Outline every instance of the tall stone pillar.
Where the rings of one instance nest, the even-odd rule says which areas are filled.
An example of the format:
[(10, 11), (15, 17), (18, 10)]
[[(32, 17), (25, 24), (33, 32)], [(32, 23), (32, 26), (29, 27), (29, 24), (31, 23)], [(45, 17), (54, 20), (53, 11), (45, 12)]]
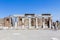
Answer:
[(50, 19), (49, 24), (50, 30), (51, 28), (51, 21)]
[(36, 28), (38, 28), (38, 18), (36, 18)]
[(15, 18), (15, 27), (16, 29), (18, 25), (17, 24), (17, 20), (18, 20), (16, 16)]
[(51, 30), (52, 25), (52, 21), (50, 16), (49, 18), (49, 27)]
[(56, 21), (55, 26), (57, 30), (58, 28), (58, 26), (56, 25), (58, 25)]
[(22, 18), (22, 29), (26, 28), (24, 26), (24, 18)]
[(15, 20), (14, 22), (15, 18), (12, 16), (11, 15), (12, 21), (12, 25), (14, 28), (15, 24)]
[(31, 18), (29, 18), (29, 28), (31, 28)]
[(12, 18), (10, 18), (10, 25), (11, 23), (10, 27), (12, 27)]
[(43, 30), (45, 27), (45, 21), (44, 16), (42, 20), (43, 22)]

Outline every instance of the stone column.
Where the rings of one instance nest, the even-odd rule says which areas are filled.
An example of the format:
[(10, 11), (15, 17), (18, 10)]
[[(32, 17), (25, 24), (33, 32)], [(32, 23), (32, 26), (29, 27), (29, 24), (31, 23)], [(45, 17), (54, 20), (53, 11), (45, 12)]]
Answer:
[(12, 18), (10, 16), (10, 27), (12, 27)]
[(31, 18), (29, 18), (29, 28), (31, 28)]
[(43, 22), (43, 30), (45, 27), (45, 22)]
[(52, 21), (50, 16), (49, 18), (49, 27), (51, 30), (52, 25)]
[(15, 17), (15, 28), (17, 28), (17, 17)]
[(45, 27), (45, 20), (43, 16), (43, 30)]
[(22, 29), (26, 28), (24, 26), (24, 18), (22, 18)]
[(12, 20), (12, 24), (13, 26), (11, 27), (14, 27), (14, 18), (15, 17), (11, 16)]
[(36, 18), (36, 28), (38, 28), (38, 18)]
[(55, 25), (56, 29), (58, 29), (58, 28), (57, 24), (58, 26), (57, 21)]
[(11, 18), (9, 16), (9, 23), (8, 26), (9, 24), (8, 28), (11, 27)]
[(51, 30), (51, 20), (49, 20), (49, 26)]

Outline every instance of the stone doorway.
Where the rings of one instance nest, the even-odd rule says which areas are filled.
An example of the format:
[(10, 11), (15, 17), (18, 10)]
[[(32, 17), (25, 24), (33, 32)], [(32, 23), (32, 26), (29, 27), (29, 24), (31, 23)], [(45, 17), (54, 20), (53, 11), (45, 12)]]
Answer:
[(36, 18), (31, 18), (31, 26), (34, 28), (36, 28)]

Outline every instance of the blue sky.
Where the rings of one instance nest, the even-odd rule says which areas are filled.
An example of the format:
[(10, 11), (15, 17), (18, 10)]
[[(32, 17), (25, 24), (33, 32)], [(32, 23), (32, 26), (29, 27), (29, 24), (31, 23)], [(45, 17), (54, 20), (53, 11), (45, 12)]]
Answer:
[(0, 0), (0, 18), (10, 15), (17, 14), (21, 14), (30, 13), (34, 13), (39, 15), (43, 13), (48, 13), (52, 14), (53, 19), (54, 21), (59, 20), (60, 20), (60, 0)]

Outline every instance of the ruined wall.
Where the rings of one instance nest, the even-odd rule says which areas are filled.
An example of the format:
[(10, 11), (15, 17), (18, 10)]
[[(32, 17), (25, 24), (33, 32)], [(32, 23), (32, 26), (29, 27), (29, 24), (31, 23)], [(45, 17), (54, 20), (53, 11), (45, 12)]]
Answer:
[(4, 26), (4, 19), (2, 18), (0, 18), (0, 26)]
[(18, 26), (22, 26), (22, 17), (18, 17)]
[(42, 28), (42, 18), (38, 18), (38, 26), (41, 26)]
[(36, 18), (31, 18), (31, 26), (36, 26)]
[(25, 18), (24, 22), (24, 26), (29, 26), (29, 19), (27, 18)]
[(60, 29), (60, 22), (58, 22), (58, 23), (57, 26), (58, 24), (58, 29)]
[(11, 23), (11, 18), (10, 17), (6, 17), (5, 19), (4, 17), (4, 26), (7, 27), (11, 27), (12, 26)]

